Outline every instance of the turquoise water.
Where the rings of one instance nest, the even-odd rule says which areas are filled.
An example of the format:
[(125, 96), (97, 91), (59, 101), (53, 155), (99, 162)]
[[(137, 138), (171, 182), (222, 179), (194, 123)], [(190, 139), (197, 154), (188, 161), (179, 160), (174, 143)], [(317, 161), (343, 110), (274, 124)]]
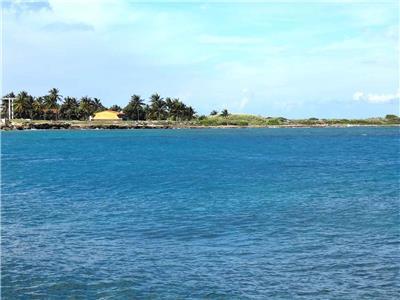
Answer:
[(2, 299), (24, 298), (149, 299), (291, 299), (295, 298), (342, 299), (358, 298), (390, 299), (399, 298), (400, 229), (399, 170), (399, 128), (339, 128), (335, 129), (231, 129), (96, 131), (31, 131), (2, 133)]

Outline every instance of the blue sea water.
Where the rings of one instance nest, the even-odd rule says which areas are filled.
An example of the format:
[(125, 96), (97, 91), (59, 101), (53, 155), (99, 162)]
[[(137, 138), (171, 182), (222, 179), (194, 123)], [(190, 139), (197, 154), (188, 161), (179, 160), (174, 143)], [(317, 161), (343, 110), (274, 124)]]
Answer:
[(400, 297), (399, 269), (400, 259), (399, 128), (325, 128), (321, 129), (238, 129), (83, 131), (31, 131), (2, 133), (2, 207), (1, 211), (2, 261), (2, 299), (39, 299), (256, 299), (394, 299)]

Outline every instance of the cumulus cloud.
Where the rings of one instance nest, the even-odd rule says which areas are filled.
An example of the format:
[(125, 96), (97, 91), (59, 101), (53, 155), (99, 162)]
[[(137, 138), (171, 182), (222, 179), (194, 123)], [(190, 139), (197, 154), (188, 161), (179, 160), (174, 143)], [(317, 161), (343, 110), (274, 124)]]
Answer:
[(393, 94), (365, 94), (364, 92), (358, 91), (353, 94), (353, 100), (357, 101), (361, 101), (371, 103), (377, 104), (388, 103), (392, 102), (397, 101), (400, 99), (400, 89), (397, 93)]
[(353, 100), (360, 101), (361, 101), (364, 96), (364, 93), (359, 91), (357, 92), (355, 92), (353, 96)]
[[(349, 87), (366, 86), (372, 91), (382, 88), (381, 82), (392, 82), (396, 77), (398, 64), (394, 42), (398, 41), (396, 12), (392, 5), (383, 6), (388, 16), (384, 24), (365, 32), (357, 24), (380, 24), (381, 19), (369, 21), (364, 12), (362, 18), (365, 22), (359, 22), (360, 16), (343, 16), (347, 10), (358, 10), (360, 6), (329, 6), (329, 10), (320, 7), (319, 2), (349, 1), (353, 0), (307, 0), (307, 9), (291, 10), (285, 5), (271, 5), (272, 2), (294, 2), (298, 0), (256, 0), (260, 5), (244, 5), (240, 0), (222, 0), (227, 6), (211, 5), (212, 1), (183, 0), (178, 3), (197, 1), (197, 5), (169, 5), (169, 0), (154, 0), (147, 4), (140, 1), (121, 0), (0, 0), (4, 4), (3, 15), (4, 39), (3, 43), (5, 76), (4, 90), (28, 89), (35, 93), (52, 82), (67, 93), (80, 94), (95, 91), (102, 98), (122, 98), (134, 92), (150, 95), (155, 87), (163, 94), (176, 95), (205, 111), (218, 107), (247, 112), (270, 114), (290, 111), (292, 115), (309, 114), (310, 105), (319, 99), (328, 102), (330, 98), (345, 98)], [(367, 95), (359, 92), (355, 97), (359, 101), (382, 103), (387, 95)], [(313, 16), (319, 12), (321, 18), (339, 18), (344, 21), (334, 25), (338, 35), (331, 34), (333, 25), (329, 22), (321, 23)], [(80, 84), (76, 84), (76, 74), (85, 74)], [(313, 56), (308, 53), (311, 47), (320, 47)], [(343, 75), (343, 69), (351, 65), (350, 71)], [(370, 38), (370, 32), (376, 33), (377, 37)], [(233, 1), (243, 4), (237, 5), (228, 5)], [(367, 65), (358, 61), (376, 62)], [(375, 75), (364, 79), (366, 73)], [(53, 68), (42, 68), (49, 65), (58, 66)], [(322, 109), (325, 104), (315, 104)], [(164, 1), (165, 5), (153, 4)], [(341, 40), (342, 35), (350, 38)], [(374, 0), (355, 0), (360, 2)]]

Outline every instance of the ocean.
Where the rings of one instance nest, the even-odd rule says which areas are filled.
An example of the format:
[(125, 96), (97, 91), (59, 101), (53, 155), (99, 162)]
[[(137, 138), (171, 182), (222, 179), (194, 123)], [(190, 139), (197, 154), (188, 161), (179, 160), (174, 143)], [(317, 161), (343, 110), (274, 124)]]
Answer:
[(1, 291), (2, 299), (309, 299), (395, 299), (400, 297), (400, 201), (399, 197), (400, 135), (399, 128), (351, 128), (229, 129), (34, 131), (2, 132), (1, 232), (2, 238), (1, 260), (2, 266)]

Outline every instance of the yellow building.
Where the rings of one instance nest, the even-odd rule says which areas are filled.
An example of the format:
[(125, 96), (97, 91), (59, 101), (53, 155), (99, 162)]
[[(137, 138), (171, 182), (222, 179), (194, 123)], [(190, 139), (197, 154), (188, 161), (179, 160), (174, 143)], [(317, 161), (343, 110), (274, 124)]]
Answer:
[(122, 120), (122, 113), (120, 112), (113, 111), (109, 110), (105, 110), (105, 111), (95, 113), (95, 116), (91, 119), (94, 120)]

